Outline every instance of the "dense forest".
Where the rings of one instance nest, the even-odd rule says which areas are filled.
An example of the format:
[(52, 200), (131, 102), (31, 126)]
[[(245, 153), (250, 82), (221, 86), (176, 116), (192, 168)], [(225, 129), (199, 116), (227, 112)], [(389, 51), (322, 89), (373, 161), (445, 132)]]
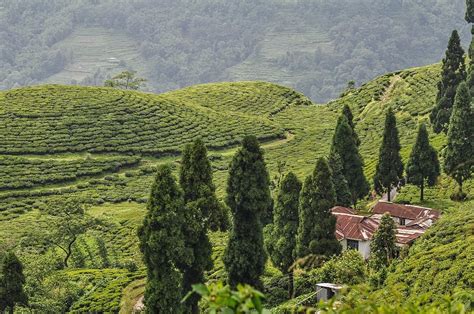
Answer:
[[(150, 0), (117, 1), (103, 0), (5, 0), (0, 3), (0, 89), (46, 82), (92, 85), (101, 85), (113, 70), (87, 64), (77, 71), (89, 71), (84, 78), (55, 81), (49, 78), (77, 61), (79, 51), (66, 43), (68, 39), (82, 29), (88, 36), (90, 26), (133, 38), (130, 44), (137, 54), (132, 62), (119, 58), (119, 67), (138, 71), (149, 80), (147, 88), (151, 91), (161, 92), (199, 83), (228, 80), (265, 80), (291, 86), (318, 102), (337, 97), (350, 80), (359, 84), (385, 72), (436, 62), (441, 58), (451, 30), (457, 28), (465, 40), (469, 34), (469, 29), (462, 19), (464, 8), (464, 0), (419, 0), (415, 1), (397, 0), (354, 0), (331, 1), (313, 0), (283, 1), (269, 0), (225, 1), (221, 0), (179, 1), (162, 0), (158, 2)], [(103, 59), (111, 56), (98, 55)], [(91, 40), (101, 41), (99, 37)]]

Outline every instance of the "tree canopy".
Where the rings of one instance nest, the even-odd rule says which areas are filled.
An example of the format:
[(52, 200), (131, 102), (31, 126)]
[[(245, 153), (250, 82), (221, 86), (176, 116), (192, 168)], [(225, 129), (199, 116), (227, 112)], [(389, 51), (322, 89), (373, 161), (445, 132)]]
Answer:
[(382, 194), (387, 192), (387, 200), (390, 201), (390, 196), (392, 188), (398, 185), (403, 175), (403, 165), (400, 154), (400, 150), (401, 148), (399, 140), (398, 131), (396, 124), (396, 119), (395, 115), (391, 109), (389, 109), (386, 114), (385, 125), (382, 142), (380, 147), (379, 158), (376, 168), (376, 172), (374, 178), (374, 187), (377, 193)]
[[(191, 264), (184, 264), (181, 266), (183, 271), (183, 285), (184, 293), (188, 293), (192, 289), (192, 285), (204, 282), (204, 271), (212, 269), (212, 258), (211, 260), (212, 249), (207, 232), (212, 218), (219, 214), (219, 204), (215, 192), (215, 187), (212, 181), (212, 169), (209, 161), (207, 157), (207, 151), (202, 140), (198, 139), (192, 144), (186, 145), (183, 155), (180, 172), (180, 184), (184, 194), (184, 200), (186, 208), (185, 215), (185, 223), (183, 227), (186, 248), (192, 252), (192, 260)], [(198, 295), (193, 295), (187, 299), (188, 311), (192, 313), (198, 313)]]
[(417, 138), (415, 143), (412, 149), (406, 169), (407, 177), (407, 182), (416, 185), (420, 188), (420, 201), (424, 201), (424, 187), (426, 182), (430, 186), (435, 185), (438, 177), (440, 174), (440, 167), (436, 150), (430, 145), (428, 135), (425, 124), (421, 124), (419, 127)]
[(233, 215), (233, 225), (224, 257), (224, 264), (228, 274), (229, 283), (234, 287), (238, 284), (249, 284), (257, 287), (261, 286), (260, 277), (263, 273), (267, 257), (264, 247), (261, 217), (270, 207), (271, 203), (269, 175), (265, 163), (262, 150), (255, 136), (247, 136), (243, 139), (241, 148), (237, 151), (232, 160), (230, 166), (226, 192), (227, 196), (226, 201)]
[(459, 185), (460, 198), (464, 198), (462, 188), (463, 182), (471, 177), (473, 168), (474, 144), (474, 116), (471, 104), (471, 97), (466, 83), (462, 82), (458, 87), (449, 126), (447, 144), (444, 153), (444, 169), (447, 174), (454, 178)]
[(6, 252), (3, 256), (0, 262), (1, 271), (0, 274), (0, 312), (4, 312), (8, 308), (12, 314), (16, 304), (26, 305), (28, 301), (28, 298), (23, 289), (25, 282), (25, 277), (23, 273), (23, 265), (13, 252)]
[(442, 70), (441, 79), (438, 85), (438, 93), (436, 99), (436, 103), (430, 115), (430, 119), (434, 130), (436, 133), (447, 132), (450, 118), (457, 88), (460, 83), (466, 79), (465, 58), (463, 49), (461, 45), (460, 38), (458, 32), (454, 30), (449, 40), (448, 47), (446, 51), (446, 55), (442, 62)]
[(300, 195), (299, 214), (299, 222), (297, 238), (297, 257), (304, 257), (310, 255), (322, 255), (328, 257), (341, 253), (341, 246), (335, 237), (336, 223), (336, 218), (330, 211), (336, 202), (335, 190), (331, 178), (331, 174), (329, 166), (324, 158), (319, 158), (313, 173), (306, 178)]
[(356, 206), (357, 200), (366, 196), (369, 191), (369, 185), (363, 171), (363, 165), (364, 165), (362, 157), (359, 152), (357, 142), (354, 135), (354, 131), (350, 126), (347, 118), (345, 114), (342, 114), (338, 119), (336, 128), (333, 136), (330, 156), (336, 153), (340, 156), (344, 175), (346, 179), (351, 195), (351, 200), (354, 207)]
[(155, 180), (152, 186), (150, 195), (147, 205), (147, 212), (142, 225), (138, 231), (140, 246), (144, 262), (147, 267), (147, 281), (145, 289), (145, 304), (147, 313), (181, 313), (182, 288), (182, 275), (178, 268), (179, 264), (191, 264), (192, 257), (186, 249), (185, 238), (182, 227), (186, 222), (185, 218), (183, 194), (172, 174), (170, 166), (164, 165), (158, 168)]
[(296, 258), (296, 239), (299, 221), (299, 215), (298, 210), (300, 193), (302, 185), (294, 173), (290, 172), (282, 179), (275, 207), (273, 224), (269, 226), (268, 238), (266, 244), (268, 252), (273, 263), (278, 269), (289, 276), (289, 297), (293, 298), (293, 270), (289, 270)]
[(144, 85), (147, 80), (143, 78), (136, 77), (136, 71), (124, 71), (109, 79), (104, 82), (104, 86), (109, 87), (124, 89), (137, 90), (144, 86)]
[(380, 224), (377, 230), (374, 235), (370, 245), (371, 251), (371, 258), (373, 266), (378, 269), (388, 266), (393, 259), (396, 255), (397, 250), (396, 245), (396, 226), (391, 216), (387, 213), (382, 216)]

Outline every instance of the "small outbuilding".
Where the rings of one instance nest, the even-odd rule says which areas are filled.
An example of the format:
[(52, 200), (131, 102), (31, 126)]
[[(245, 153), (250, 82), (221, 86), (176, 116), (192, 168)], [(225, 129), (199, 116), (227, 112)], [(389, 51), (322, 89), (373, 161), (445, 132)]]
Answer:
[(317, 293), (316, 297), (318, 302), (321, 300), (326, 301), (330, 299), (340, 292), (340, 291), (344, 286), (336, 284), (330, 283), (319, 283), (315, 286), (317, 286)]

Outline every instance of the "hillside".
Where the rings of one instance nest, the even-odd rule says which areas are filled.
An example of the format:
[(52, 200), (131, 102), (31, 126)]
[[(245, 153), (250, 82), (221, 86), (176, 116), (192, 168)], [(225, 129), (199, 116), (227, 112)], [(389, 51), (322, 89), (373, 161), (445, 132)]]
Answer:
[[(474, 284), (474, 266), (472, 262), (474, 255), (474, 212), (471, 201), (471, 206), (467, 205), (450, 211), (418, 241), (410, 250), (409, 256), (398, 264), (387, 277), (387, 290), (396, 290), (398, 294), (408, 298), (407, 301), (425, 303), (437, 303), (447, 292), (456, 293), (464, 292), (472, 295)], [(390, 292), (385, 294), (384, 298), (392, 294)]]
[(158, 2), (151, 0), (78, 0), (72, 1), (20, 0), (3, 0), (0, 5), (0, 39), (3, 44), (0, 51), (0, 89), (44, 83), (102, 85), (105, 79), (125, 69), (135, 70), (148, 79), (147, 89), (154, 92), (162, 92), (202, 83), (220, 81), (264, 80), (296, 88), (315, 101), (322, 102), (336, 98), (351, 79), (360, 84), (382, 74), (414, 66), (437, 62), (442, 56), (452, 29), (458, 29), (465, 40), (470, 37), (469, 28), (460, 17), (464, 14), (464, 0), (386, 1), (360, 0), (325, 1), (321, 0), (263, 0), (245, 1), (203, 0), (191, 2), (184, 0), (165, 0)]
[[(200, 135), (209, 147), (218, 196), (222, 198), (229, 164), (238, 142), (246, 134), (256, 134), (263, 143), (266, 161), (272, 177), (277, 175), (277, 163), (284, 162), (286, 171), (292, 170), (301, 178), (313, 170), (316, 158), (327, 154), (337, 118), (344, 103), (351, 106), (362, 142), (361, 149), (366, 165), (365, 171), (370, 180), (373, 174), (383, 126), (383, 111), (392, 106), (396, 114), (402, 147), (402, 157), (406, 161), (415, 137), (418, 123), (427, 120), (427, 114), (434, 102), (440, 65), (432, 65), (388, 74), (364, 84), (361, 88), (349, 91), (342, 97), (325, 105), (315, 105), (301, 94), (289, 88), (262, 82), (221, 83), (200, 85), (159, 95), (91, 87), (72, 87), (53, 85), (29, 87), (0, 92), (0, 118), (5, 122), (0, 129), (0, 159), (5, 168), (0, 184), (0, 247), (8, 248), (15, 247), (25, 264), (29, 283), (47, 268), (46, 274), (64, 277), (74, 295), (55, 295), (53, 290), (37, 296), (36, 304), (50, 304), (60, 311), (65, 297), (74, 300), (71, 309), (78, 311), (114, 311), (119, 309), (124, 287), (135, 297), (143, 287), (144, 274), (136, 239), (136, 229), (141, 222), (156, 165), (170, 162), (177, 171), (179, 163), (179, 152), (183, 145)], [(34, 239), (48, 227), (48, 219), (38, 214), (48, 203), (64, 197), (79, 197), (90, 203), (89, 213), (107, 224), (89, 232), (78, 241), (72, 260), (72, 268), (56, 273), (55, 262)], [(454, 189), (451, 181), (443, 176), (441, 184), (427, 192), (427, 203), (451, 214), (448, 208), (459, 206), (445, 197)], [(220, 259), (225, 241), (225, 234), (212, 234), (216, 267), (212, 272), (212, 278), (220, 278), (222, 266)], [(416, 203), (412, 187), (406, 186), (398, 197)], [(444, 145), (445, 137), (432, 135), (432, 141), (438, 150)], [(471, 180), (465, 186), (472, 196), (473, 185)], [(127, 294), (122, 302), (129, 305), (132, 301)], [(464, 208), (472, 211), (472, 200)], [(273, 268), (267, 275), (273, 276)]]

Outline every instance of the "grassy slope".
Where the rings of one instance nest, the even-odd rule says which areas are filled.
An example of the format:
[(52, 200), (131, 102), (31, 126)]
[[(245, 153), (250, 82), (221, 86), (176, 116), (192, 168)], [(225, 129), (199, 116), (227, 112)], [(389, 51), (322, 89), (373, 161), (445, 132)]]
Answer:
[[(81, 177), (59, 184), (31, 189), (0, 191), (0, 230), (13, 230), (8, 233), (0, 233), (0, 243), (15, 244), (21, 239), (28, 239), (48, 224), (37, 216), (42, 204), (58, 198), (73, 196), (88, 198), (95, 204), (89, 213), (108, 222), (107, 228), (91, 233), (81, 241), (80, 249), (91, 253), (85, 264), (90, 269), (86, 277), (95, 276), (97, 250), (94, 243), (98, 237), (104, 238), (110, 259), (116, 270), (116, 278), (123, 278), (124, 272), (117, 268), (131, 260), (141, 264), (136, 241), (135, 230), (140, 223), (144, 212), (144, 202), (153, 178), (153, 168), (160, 163), (171, 162), (178, 169), (178, 156), (161, 156), (163, 152), (178, 152), (181, 146), (197, 135), (203, 137), (211, 148), (211, 157), (219, 196), (223, 197), (228, 165), (236, 148), (232, 146), (245, 134), (255, 133), (261, 137), (277, 139), (286, 133), (286, 138), (265, 143), (266, 161), (273, 178), (277, 173), (277, 162), (286, 162), (285, 171), (293, 170), (302, 178), (313, 170), (316, 158), (327, 154), (335, 124), (343, 104), (349, 104), (354, 112), (358, 132), (362, 142), (361, 150), (366, 162), (366, 174), (370, 179), (374, 170), (383, 127), (383, 112), (390, 106), (396, 111), (404, 161), (406, 161), (415, 138), (418, 122), (427, 121), (427, 114), (434, 101), (439, 70), (438, 64), (386, 75), (378, 78), (326, 105), (313, 105), (302, 95), (284, 87), (260, 82), (225, 83), (201, 85), (156, 96), (155, 95), (98, 88), (47, 86), (19, 89), (0, 93), (0, 114), (6, 122), (0, 132), (3, 139), (0, 150), (9, 154), (23, 152), (29, 154), (21, 158), (61, 161), (66, 164), (80, 158), (92, 159), (117, 158), (134, 151), (141, 161), (132, 168), (117, 167), (114, 174)], [(116, 292), (126, 286), (131, 280), (110, 281), (114, 291), (99, 278), (84, 282), (101, 282), (92, 289), (86, 285), (86, 293), (75, 308), (85, 310), (92, 308), (119, 308), (120, 299)], [(440, 185), (426, 192), (432, 205), (444, 209), (457, 204), (445, 199), (453, 189), (453, 182), (443, 177)], [(220, 259), (225, 243), (225, 234), (214, 234), (216, 268), (211, 275), (214, 279), (222, 276), (222, 264)], [(406, 186), (398, 198), (416, 202), (416, 189)], [(439, 150), (446, 141), (442, 135), (432, 136), (432, 141)], [(466, 187), (473, 194), (471, 181)], [(74, 270), (70, 276), (81, 278)], [(472, 209), (472, 200), (465, 208)], [(93, 128), (102, 131), (90, 133)], [(31, 141), (33, 131), (36, 141)]]
[[(450, 210), (419, 240), (415, 244), (410, 250), (409, 256), (399, 263), (393, 271), (389, 274), (386, 282), (389, 289), (395, 290), (407, 301), (426, 303), (439, 302), (443, 295), (464, 291), (473, 295), (474, 290), (474, 212), (472, 202), (459, 208)], [(384, 294), (384, 298), (394, 294)]]

